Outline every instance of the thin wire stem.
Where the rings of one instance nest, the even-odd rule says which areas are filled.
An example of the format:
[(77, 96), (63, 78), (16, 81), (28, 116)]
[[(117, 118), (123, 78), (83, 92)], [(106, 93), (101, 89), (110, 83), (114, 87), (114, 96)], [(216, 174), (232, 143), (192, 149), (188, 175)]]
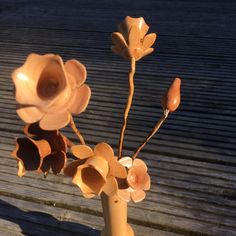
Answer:
[(137, 148), (132, 157), (132, 159), (135, 159), (140, 152), (146, 144), (155, 134), (159, 129), (165, 120), (167, 119), (169, 112), (170, 111), (166, 110), (162, 113), (164, 114), (162, 116), (156, 124), (155, 126), (148, 135), (144, 142)]
[(79, 131), (75, 124), (72, 116), (71, 115), (70, 125), (72, 129), (79, 139), (82, 145), (85, 145), (85, 142), (83, 137)]
[(124, 139), (124, 135), (127, 124), (128, 115), (131, 107), (134, 93), (134, 80), (135, 68), (136, 62), (134, 57), (131, 58), (131, 63), (129, 75), (129, 95), (128, 97), (126, 106), (124, 112), (123, 120), (123, 124), (121, 129), (119, 142), (118, 155), (119, 160), (122, 156), (123, 143)]

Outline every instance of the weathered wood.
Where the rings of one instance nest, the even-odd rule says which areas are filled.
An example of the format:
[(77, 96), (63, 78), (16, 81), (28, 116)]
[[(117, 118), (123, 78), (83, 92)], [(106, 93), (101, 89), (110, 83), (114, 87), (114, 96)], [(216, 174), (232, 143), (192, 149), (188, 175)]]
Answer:
[[(108, 142), (116, 149), (121, 122), (121, 118), (127, 93), (127, 63), (110, 51), (110, 33), (116, 30), (116, 26), (122, 19), (124, 15), (143, 15), (151, 27), (149, 32), (157, 32), (159, 37), (155, 46), (156, 52), (138, 63), (135, 80), (136, 86), (135, 96), (129, 120), (124, 151), (128, 156), (143, 139), (161, 114), (160, 99), (174, 76), (183, 76), (182, 103), (179, 111), (172, 115), (164, 125), (157, 136), (147, 145), (140, 155), (148, 164), (152, 180), (152, 187), (145, 201), (139, 204), (130, 204), (130, 220), (138, 234), (155, 236), (198, 235), (236, 235), (236, 164), (235, 131), (236, 125), (235, 90), (236, 32), (234, 26), (236, 5), (234, 1), (189, 2), (184, 0), (178, 1), (161, 1), (151, 0), (147, 5), (140, 1), (126, 2), (101, 0), (97, 1), (84, 0), (72, 1), (66, 6), (64, 0), (59, 0), (56, 5), (51, 1), (1, 0), (0, 5), (0, 76), (0, 191), (1, 195), (0, 210), (0, 235), (8, 236), (19, 235), (100, 235), (90, 227), (101, 229), (103, 223), (100, 203), (97, 198), (88, 201), (83, 198), (77, 187), (72, 187), (69, 179), (51, 175), (46, 179), (32, 173), (21, 179), (16, 177), (16, 161), (9, 155), (14, 146), (14, 138), (22, 135), (23, 124), (15, 113), (15, 102), (12, 94), (13, 88), (10, 77), (12, 70), (22, 64), (28, 53), (37, 52), (41, 54), (50, 52), (62, 55), (64, 59), (77, 58), (85, 64), (88, 70), (88, 84), (93, 88), (93, 96), (87, 112), (74, 119), (91, 146), (102, 141)], [(77, 142), (69, 128), (62, 130), (73, 141)], [(39, 209), (46, 214), (33, 213)]]

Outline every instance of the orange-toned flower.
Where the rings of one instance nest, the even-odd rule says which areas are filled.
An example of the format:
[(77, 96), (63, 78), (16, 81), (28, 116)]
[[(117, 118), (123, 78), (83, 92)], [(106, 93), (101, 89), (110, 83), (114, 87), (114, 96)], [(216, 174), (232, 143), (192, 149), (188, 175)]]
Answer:
[(79, 160), (72, 161), (64, 170), (65, 175), (72, 177), (72, 182), (80, 187), (83, 194), (86, 198), (91, 198), (97, 194), (98, 196), (103, 192), (110, 196), (114, 195), (117, 192), (118, 186), (117, 182), (115, 178), (126, 178), (127, 174), (125, 167), (120, 164), (115, 156), (112, 148), (108, 144), (104, 143), (100, 143), (95, 146), (93, 151), (89, 146), (83, 145), (76, 145), (71, 148), (73, 153)]
[(90, 88), (84, 83), (87, 75), (86, 68), (78, 61), (74, 59), (68, 61), (64, 64), (60, 56), (52, 54), (40, 55), (34, 54), (30, 54), (25, 61), (24, 65), (15, 70), (12, 75), (13, 81), (15, 85), (15, 92), (16, 100), (19, 104), (19, 108), (17, 109), (17, 113), (20, 117), (23, 120), (27, 123), (33, 123), (39, 121), (40, 127), (45, 130), (56, 130), (65, 127), (69, 122), (71, 118), (71, 113), (78, 114), (84, 111), (88, 104), (91, 94)]
[(64, 136), (56, 130), (52, 131), (47, 131), (40, 129), (38, 123), (33, 123), (25, 126), (24, 131), (26, 138), (18, 138), (16, 141), (16, 147), (12, 153), (12, 156), (17, 159), (18, 163), (18, 176), (24, 176), (26, 171), (33, 171), (35, 170), (41, 173), (47, 174), (51, 168), (54, 174), (59, 174), (64, 167), (66, 163), (66, 159), (67, 146), (66, 141)]
[(121, 56), (126, 59), (130, 59), (134, 57), (136, 61), (137, 61), (143, 57), (153, 52), (154, 49), (150, 47), (155, 43), (156, 37), (157, 37), (155, 33), (153, 33), (146, 35), (148, 31), (149, 27), (145, 22), (143, 18), (144, 17), (137, 18), (133, 18), (129, 16), (127, 16), (123, 22), (119, 25), (118, 30), (120, 32), (116, 32), (112, 33), (112, 41), (114, 45), (113, 47), (112, 45), (112, 50), (117, 54)]
[(140, 159), (137, 159), (133, 160), (132, 158), (128, 157), (124, 157), (119, 160), (119, 162), (128, 169), (128, 173), (126, 181), (126, 185), (125, 185), (118, 189), (117, 194), (121, 199), (128, 202), (132, 199), (135, 203), (142, 201), (145, 198), (146, 194), (144, 190), (149, 190), (150, 188), (150, 177), (148, 173), (147, 172), (147, 167), (145, 163)]
[(168, 110), (168, 111), (172, 112), (176, 110), (180, 104), (181, 98), (180, 88), (181, 84), (181, 79), (179, 78), (175, 78), (171, 84), (165, 95), (163, 96), (162, 101), (162, 106), (164, 110)]

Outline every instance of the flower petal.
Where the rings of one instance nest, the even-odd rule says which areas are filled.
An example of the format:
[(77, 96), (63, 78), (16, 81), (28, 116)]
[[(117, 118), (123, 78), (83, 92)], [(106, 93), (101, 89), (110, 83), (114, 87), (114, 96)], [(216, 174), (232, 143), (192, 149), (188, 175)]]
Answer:
[(130, 48), (139, 48), (140, 46), (140, 32), (137, 26), (132, 26), (130, 30), (128, 40), (128, 44)]
[(59, 174), (63, 168), (64, 168), (66, 163), (67, 157), (65, 152), (61, 151), (61, 152), (51, 154), (52, 161), (51, 164), (51, 168), (53, 173), (55, 174)]
[(144, 189), (144, 188), (146, 184), (146, 176), (147, 174), (144, 167), (142, 166), (134, 166), (130, 168), (128, 172), (127, 181), (130, 187), (131, 187), (136, 190), (139, 190)]
[(64, 169), (64, 171), (63, 169), (65, 175), (70, 177), (74, 177), (75, 173), (76, 175), (77, 167), (79, 166), (83, 164), (84, 164), (85, 160), (77, 160), (73, 161), (67, 165)]
[(44, 114), (44, 113), (40, 111), (37, 107), (33, 106), (28, 106), (30, 107), (22, 107), (18, 109), (16, 110), (18, 111), (16, 111), (18, 115), (24, 122), (29, 123), (33, 123), (41, 119), (41, 118)]
[(143, 38), (146, 34), (149, 28), (149, 27), (146, 23), (143, 17), (135, 18), (128, 16), (127, 15), (123, 22), (119, 25), (119, 30), (124, 36), (128, 35), (129, 32), (131, 27), (133, 26), (137, 26), (140, 32), (140, 37)]
[(45, 130), (53, 130), (60, 129), (64, 127), (70, 122), (71, 116), (69, 112), (65, 111), (64, 112), (52, 113), (48, 113), (44, 115), (42, 119), (41, 119), (39, 123), (40, 127), (41, 128)]
[(78, 114), (84, 111), (86, 108), (89, 102), (91, 95), (91, 90), (89, 86), (85, 84), (78, 88), (77, 87), (72, 98), (68, 106), (69, 111), (70, 111), (75, 114)]
[(116, 179), (113, 177), (109, 177), (111, 178), (107, 178), (107, 180), (105, 184), (102, 189), (103, 192), (107, 194), (105, 195), (111, 196), (115, 195), (118, 189), (118, 185)]
[(127, 173), (126, 169), (120, 162), (116, 161), (112, 161), (109, 166), (110, 168), (110, 175), (114, 176), (118, 178), (125, 178), (127, 177)]
[(129, 202), (131, 198), (131, 194), (129, 190), (129, 187), (128, 189), (120, 190), (118, 188), (117, 194), (120, 199), (124, 201)]
[(92, 193), (91, 194), (87, 193), (83, 193), (83, 196), (86, 198), (90, 199), (94, 197), (96, 195)]
[(133, 161), (131, 157), (122, 157), (119, 161), (122, 165), (128, 168), (132, 167), (133, 163)]
[(150, 54), (154, 51), (154, 48), (147, 48), (149, 49), (145, 50), (142, 56), (143, 57)]
[(32, 139), (24, 138), (18, 138), (16, 141), (16, 147), (14, 151), (12, 152), (12, 156), (17, 159), (22, 165), (20, 166), (18, 167), (22, 168), (22, 166), (23, 164), (24, 169), (32, 171), (32, 170), (36, 170), (40, 167), (42, 160), (43, 157), (41, 157), (39, 151), (37, 147), (31, 140)]
[(142, 166), (143, 167), (145, 172), (147, 172), (148, 169), (146, 163), (140, 159), (136, 158), (133, 162), (133, 166)]
[(78, 60), (72, 59), (68, 61), (66, 61), (65, 66), (65, 70), (72, 76), (73, 76), (76, 81), (76, 86), (79, 87), (85, 82), (87, 75), (86, 67), (81, 63)]
[(108, 162), (109, 161), (114, 157), (114, 152), (112, 148), (109, 144), (103, 142), (98, 144), (97, 144), (94, 149), (94, 154), (105, 158)]
[(44, 55), (30, 54), (27, 58), (23, 66), (15, 70), (12, 75), (12, 78), (15, 85), (16, 90), (15, 91), (16, 101), (21, 104), (36, 105), (38, 106), (44, 104), (45, 102), (38, 96), (37, 92), (37, 88), (38, 82), (40, 78), (41, 73), (48, 64), (52, 62), (58, 65), (59, 65), (59, 67), (63, 69), (63, 62), (60, 56), (49, 54)]
[(157, 37), (156, 33), (151, 33), (147, 35), (146, 35), (143, 41), (143, 46), (142, 44), (144, 51), (152, 46), (155, 42)]
[(88, 146), (86, 145), (75, 145), (71, 147), (72, 152), (74, 156), (80, 159), (83, 159), (93, 156), (94, 154), (93, 150)]
[[(25, 125), (23, 129), (24, 134), (29, 137), (33, 137), (37, 136), (41, 137), (46, 133), (48, 133), (48, 131), (43, 130), (39, 127), (39, 123), (37, 122), (35, 123), (33, 123)], [(55, 132), (57, 133), (56, 129), (55, 131), (49, 131), (51, 132)]]
[(150, 174), (146, 174), (146, 183), (144, 187), (144, 190), (149, 190), (151, 186), (151, 179), (149, 175)]
[(22, 161), (18, 161), (18, 176), (21, 177), (25, 175), (25, 169)]
[(131, 192), (131, 199), (136, 203), (140, 202), (145, 198), (146, 194), (143, 190), (139, 190), (137, 191)]
[(122, 34), (118, 32), (115, 32), (111, 34), (111, 38), (113, 43), (117, 48), (118, 49), (122, 50), (127, 47), (128, 47), (126, 42)]

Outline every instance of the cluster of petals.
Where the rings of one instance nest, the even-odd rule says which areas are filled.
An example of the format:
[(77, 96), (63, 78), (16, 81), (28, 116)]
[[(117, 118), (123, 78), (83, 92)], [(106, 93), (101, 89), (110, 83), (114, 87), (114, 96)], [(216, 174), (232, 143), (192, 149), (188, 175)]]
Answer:
[(150, 188), (150, 177), (148, 173), (147, 172), (148, 169), (146, 165), (141, 159), (137, 159), (137, 158), (133, 160), (131, 157), (124, 157), (119, 160), (120, 163), (128, 169), (128, 174), (126, 180), (126, 184), (123, 185), (123, 187), (120, 187), (117, 192), (118, 197), (125, 201), (129, 202), (131, 200), (136, 203), (141, 201), (145, 198), (146, 194), (144, 190), (149, 190)]
[(48, 131), (42, 130), (38, 123), (29, 124), (24, 127), (24, 133), (26, 137), (16, 139), (16, 146), (11, 155), (17, 160), (18, 164), (18, 176), (24, 176), (26, 171), (36, 171), (39, 173), (43, 173), (46, 175), (51, 169), (54, 174), (59, 174), (65, 166), (67, 158), (66, 154), (67, 150), (67, 143), (66, 139), (58, 130)]
[(137, 61), (143, 57), (153, 52), (154, 49), (150, 47), (154, 44), (156, 37), (157, 37), (155, 33), (146, 34), (148, 33), (149, 27), (145, 22), (143, 18), (144, 17), (134, 18), (127, 16), (124, 20), (119, 26), (118, 28), (118, 32), (114, 32), (111, 36), (113, 44), (112, 49), (115, 53), (121, 56), (126, 59), (130, 59), (133, 58)]
[(99, 195), (103, 192), (109, 196), (112, 196), (117, 193), (118, 188), (118, 184), (115, 178), (126, 178), (127, 172), (125, 168), (117, 159), (114, 155), (114, 151), (108, 144), (104, 143), (98, 143), (93, 150), (88, 145), (74, 145), (71, 149), (74, 156), (79, 159), (73, 161), (65, 167), (64, 171), (64, 175), (72, 177), (72, 182), (78, 186), (81, 190), (84, 197), (89, 198)]
[(12, 77), (15, 87), (15, 94), (16, 100), (19, 105), (17, 111), (17, 113), (21, 119), (27, 123), (33, 123), (38, 121), (41, 128), (45, 130), (56, 130), (65, 127), (70, 122), (71, 114), (78, 114), (84, 111), (86, 108), (90, 99), (91, 93), (89, 86), (84, 84), (87, 74), (85, 66), (75, 59), (69, 60), (64, 63), (62, 59), (59, 55), (49, 54), (44, 55), (30, 54), (27, 58), (24, 64), (13, 72)]

